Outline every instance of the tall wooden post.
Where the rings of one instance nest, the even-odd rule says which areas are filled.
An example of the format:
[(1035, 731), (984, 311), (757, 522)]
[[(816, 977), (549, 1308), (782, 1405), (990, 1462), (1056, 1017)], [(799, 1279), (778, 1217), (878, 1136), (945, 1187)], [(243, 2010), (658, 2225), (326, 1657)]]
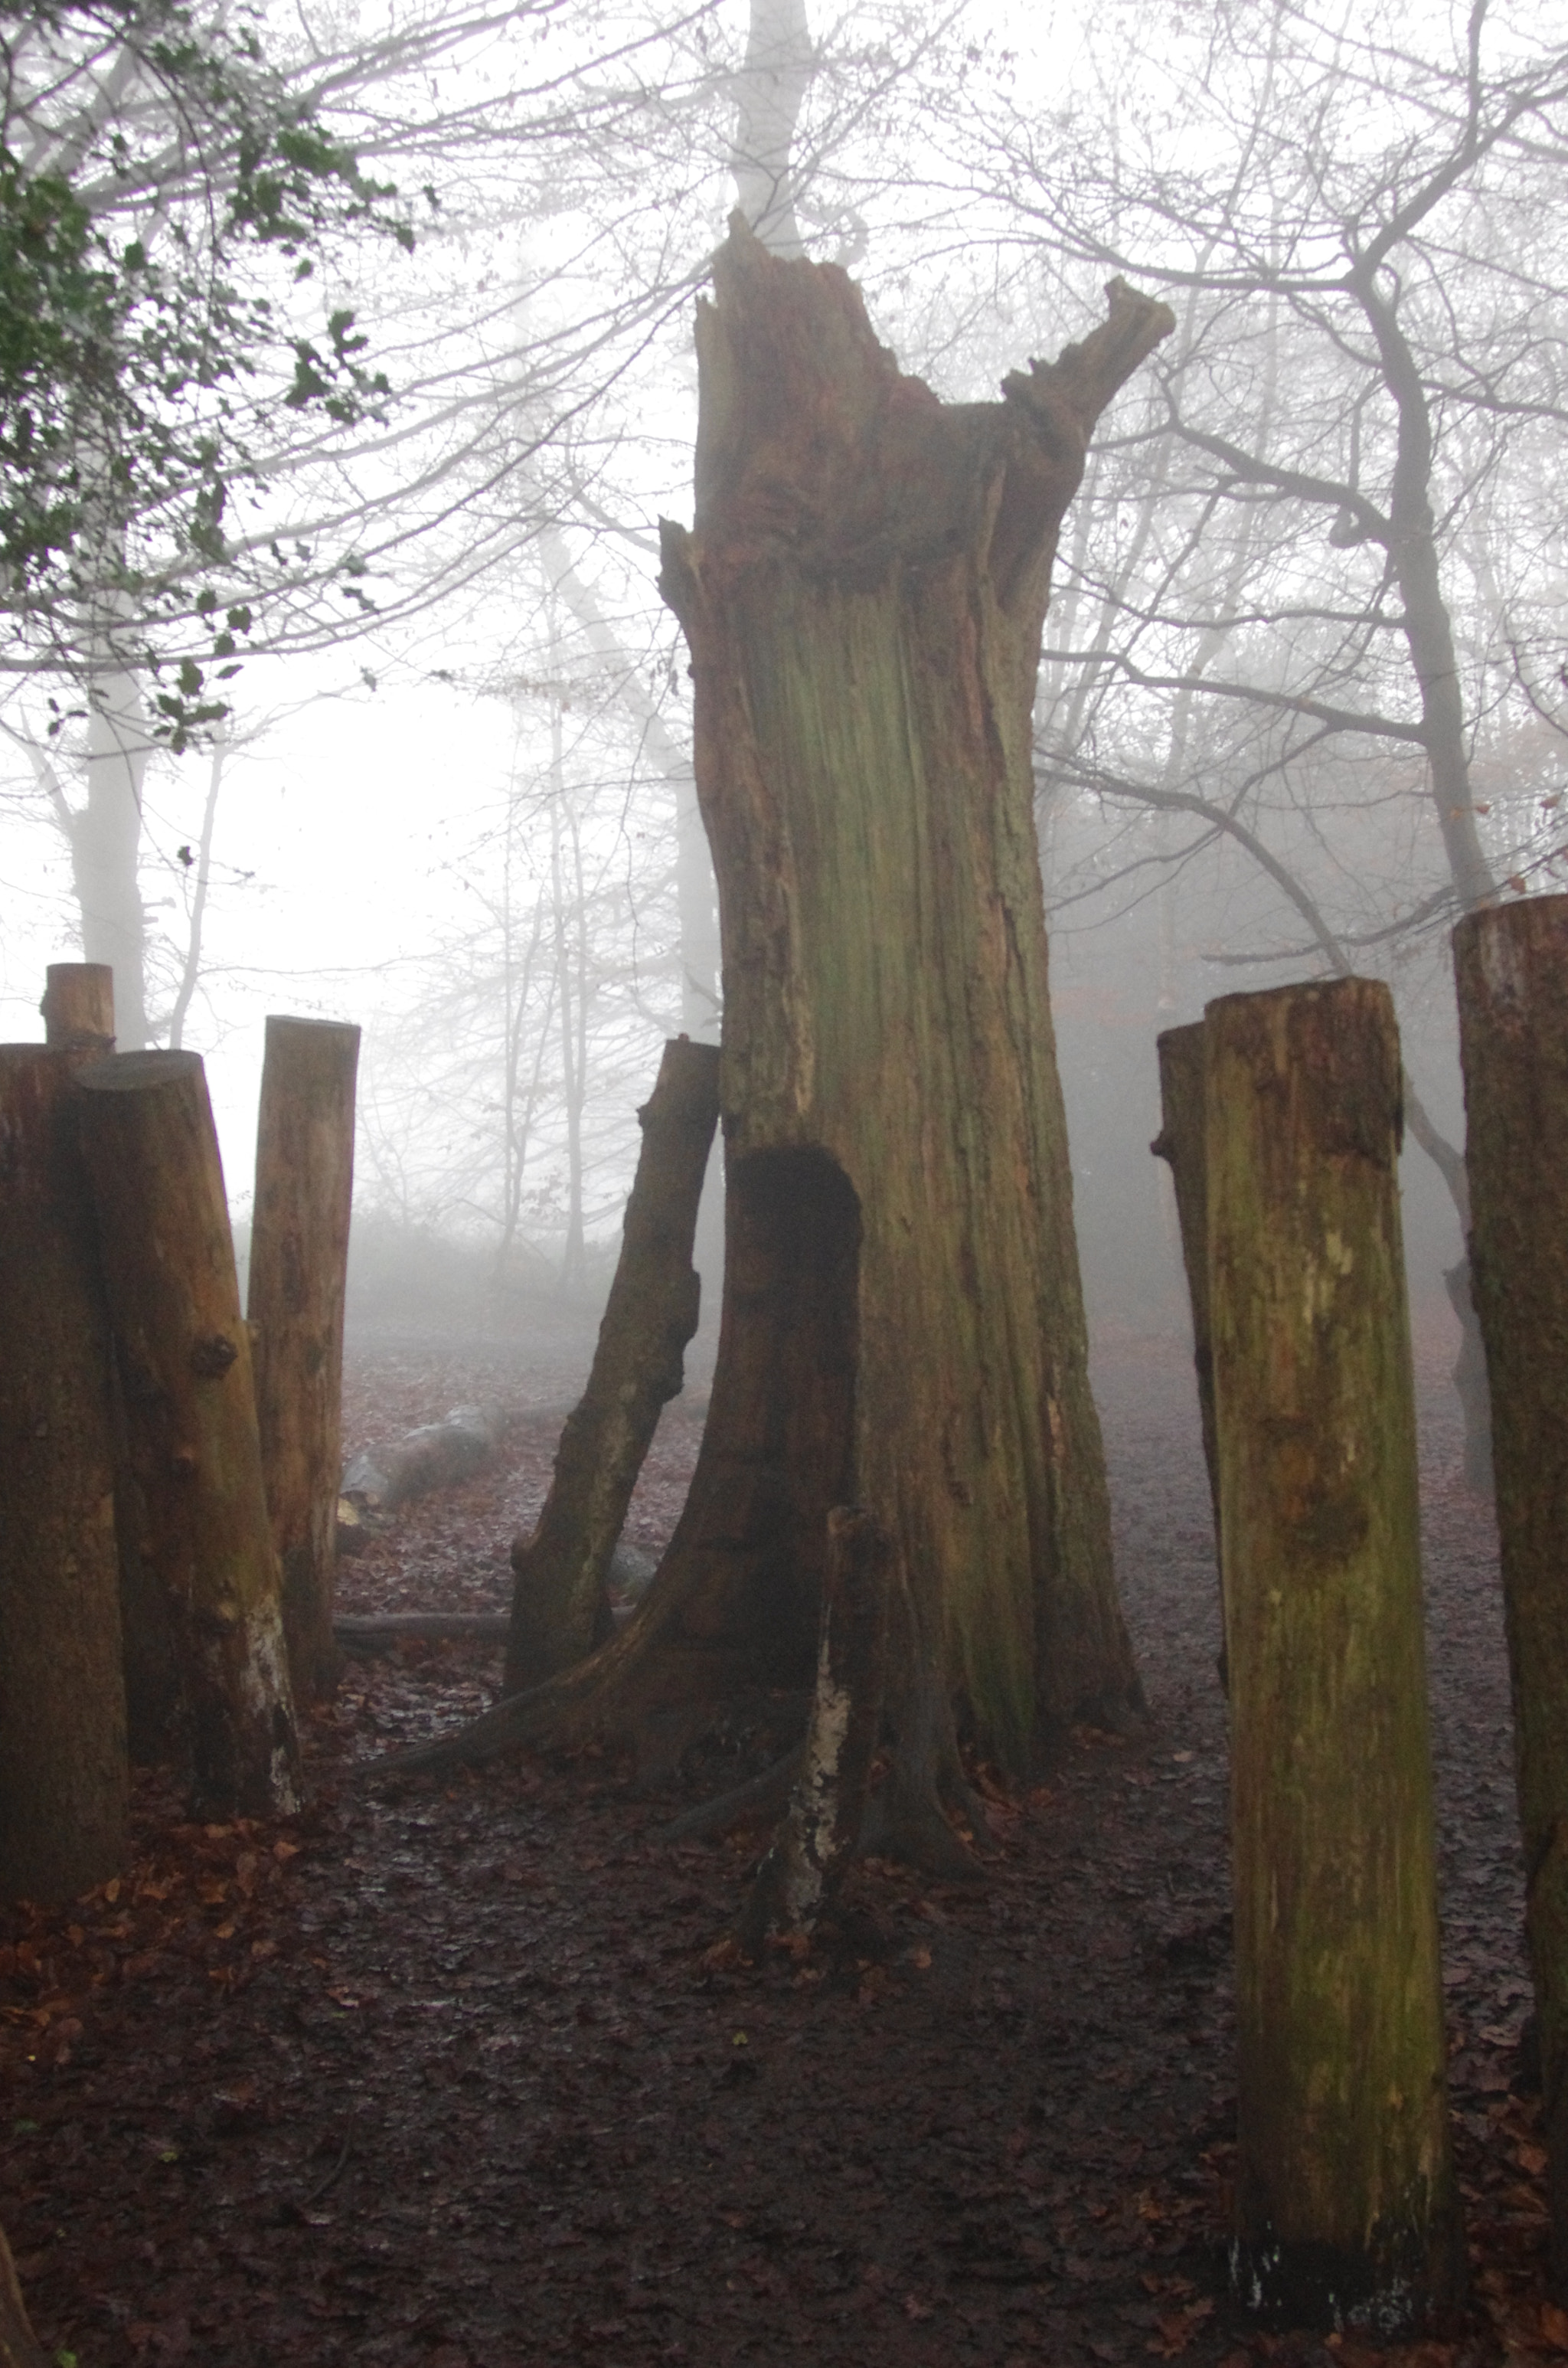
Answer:
[(332, 1634), (336, 1509), (341, 1462), (341, 1393), (345, 1296), (352, 1194), (356, 1078), (360, 1030), (347, 1024), (276, 1016), (267, 1018), (259, 1116), (248, 1297), (264, 1480), (281, 1576), (284, 1622), (294, 1693), (305, 1702), (327, 1695), (335, 1683), (340, 1659)]
[(298, 1750), (280, 1615), (278, 1576), (263, 1490), (249, 1340), (240, 1306), (222, 1173), (201, 1062), (193, 1053), (147, 1051), (95, 1063), (80, 1073), (83, 1142), (93, 1184), (104, 1270), (126, 1409), (131, 1460), (145, 1502), (149, 1558), (171, 1600), (197, 1808), (206, 1814), (288, 1812), (299, 1804)]
[(1527, 1874), (1526, 1921), (1540, 2033), (1554, 2274), (1559, 2292), (1568, 2292), (1568, 1269), (1562, 1247), (1568, 1234), (1568, 896), (1554, 895), (1477, 912), (1454, 930), (1471, 1209), (1471, 1267), (1490, 1382), (1495, 1487), (1514, 1712), (1517, 1796)]
[(100, 1057), (115, 1049), (115, 1027), (112, 966), (102, 963), (51, 963), (46, 970), (46, 991), (40, 1008), (45, 1021), (46, 1043), (51, 1048)]
[(1448, 2123), (1420, 1574), (1414, 1404), (1397, 1183), (1401, 1070), (1392, 1001), (1382, 984), (1353, 979), (1219, 999), (1206, 1011), (1205, 1076), (1209, 1267), (1232, 1736), (1240, 2156), (1233, 2271), (1245, 2303), (1299, 2324), (1357, 2321), (1387, 2331), (1457, 2291), (1462, 2260)]
[(90, 1196), (76, 1138), (73, 1055), (35, 1045), (0, 1046), (0, 1897), (67, 1898), (119, 1873), (125, 1860), (129, 1788), (114, 1508), (108, 1341)]

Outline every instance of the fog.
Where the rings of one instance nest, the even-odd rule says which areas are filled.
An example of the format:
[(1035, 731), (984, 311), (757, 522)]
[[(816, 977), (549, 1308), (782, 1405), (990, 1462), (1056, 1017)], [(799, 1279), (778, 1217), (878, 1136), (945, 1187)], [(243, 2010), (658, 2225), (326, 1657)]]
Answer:
[[(244, 354), (245, 430), (187, 389), (171, 400), (221, 454), (225, 529), (193, 541), (185, 486), (142, 475), (11, 580), (17, 632), (4, 702), (0, 985), (6, 1035), (32, 1039), (46, 962), (113, 960), (124, 1043), (180, 1042), (204, 1055), (243, 1238), (265, 1014), (290, 1010), (362, 1025), (354, 1320), (523, 1329), (603, 1295), (661, 1042), (720, 1028), (716, 916), (695, 806), (686, 654), (656, 592), (658, 516), (691, 517), (694, 301), (733, 203), (778, 250), (844, 263), (863, 284), (878, 331), (947, 400), (991, 399), (1005, 371), (1083, 336), (1114, 272), (1172, 302), (1175, 331), (1107, 416), (1062, 537), (1037, 709), (1036, 775), (1055, 1018), (1092, 1330), (1175, 1336), (1187, 1323), (1170, 1182), (1147, 1146), (1160, 1125), (1154, 1037), (1221, 994), (1358, 969), (1390, 979), (1421, 1104), (1450, 1145), (1463, 1142), (1446, 931), (1475, 902), (1557, 886), (1563, 707), (1561, 25), (1520, 6), (1490, 18), (1476, 84), (1449, 18), (1373, 11), (1352, 43), (1306, 12), (1274, 35), (1231, 11), (1062, 10), (1021, 38), (977, 4), (931, 28), (890, 6), (836, 20), (782, 0), (673, 15), (588, 5), (479, 20), (427, 4), (330, 15), (307, 6), (263, 19), (278, 85), (357, 152), (407, 216), (396, 241), (322, 213), (282, 256), (206, 230), (201, 189), (83, 186), (106, 238), (187, 224), (182, 249), (276, 306)], [(365, 342), (361, 381), (324, 412), (268, 390), (317, 316), (300, 251)], [(1440, 1330), (1460, 1224), (1432, 1159), (1408, 1143), (1403, 1169), (1413, 1302)], [(69, 153), (84, 89), (27, 68), (8, 104), (45, 153)], [(97, 451), (91, 423), (72, 429), (75, 484)], [(116, 444), (148, 434), (145, 407), (112, 421)], [(156, 147), (155, 94), (134, 136)]]

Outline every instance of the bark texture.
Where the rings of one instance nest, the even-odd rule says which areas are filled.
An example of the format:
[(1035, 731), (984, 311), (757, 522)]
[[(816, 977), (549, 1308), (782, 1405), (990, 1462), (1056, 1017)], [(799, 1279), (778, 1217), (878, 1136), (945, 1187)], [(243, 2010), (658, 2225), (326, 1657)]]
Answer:
[(1457, 2292), (1462, 2260), (1448, 2125), (1419, 1557), (1414, 1406), (1397, 1184), (1401, 1068), (1392, 1002), (1383, 985), (1351, 979), (1218, 1000), (1205, 1018), (1207, 1216), (1232, 1732), (1240, 2148), (1233, 2272), (1244, 2300), (1296, 2324), (1360, 2322), (1388, 2331)]
[(46, 991), (40, 1009), (45, 1021), (45, 1042), (51, 1048), (100, 1057), (113, 1051), (115, 1043), (113, 969), (102, 962), (49, 964), (46, 973)]
[(340, 1023), (273, 1016), (267, 1018), (258, 1127), (247, 1311), (252, 1335), (264, 1484), (281, 1576), (283, 1618), (294, 1694), (306, 1702), (329, 1694), (340, 1662), (332, 1630), (336, 1507), (341, 1459), (341, 1394), (345, 1295), (352, 1196), (356, 1079), (360, 1030)]
[(653, 1092), (638, 1115), (643, 1141), (625, 1217), (622, 1247), (585, 1392), (565, 1423), (545, 1505), (531, 1537), (513, 1543), (515, 1582), (505, 1682), (509, 1694), (540, 1683), (584, 1658), (612, 1632), (606, 1580), (635, 1484), (665, 1405), (684, 1386), (684, 1352), (699, 1321), (699, 1283), (691, 1262), (701, 1189), (718, 1119), (718, 1049), (683, 1037), (666, 1044)]
[(1497, 1513), (1514, 1711), (1517, 1794), (1527, 1875), (1526, 1921), (1540, 2029), (1555, 2283), (1568, 2293), (1568, 1597), (1562, 1563), (1568, 1519), (1568, 1274), (1561, 1247), (1568, 1233), (1568, 897), (1553, 895), (1475, 913), (1460, 923), (1453, 937), (1468, 1125), (1471, 1277), (1490, 1379)]
[(119, 1873), (126, 1861), (129, 1782), (115, 1516), (108, 1337), (87, 1179), (78, 1145), (72, 1053), (26, 1044), (0, 1048), (0, 1897), (54, 1901), (74, 1896)]
[(299, 1804), (298, 1750), (280, 1613), (278, 1568), (265, 1502), (248, 1332), (242, 1317), (222, 1168), (200, 1059), (185, 1052), (121, 1054), (81, 1071), (82, 1121), (125, 1406), (130, 1457), (146, 1512), (145, 1559), (159, 1577), (170, 1605), (197, 1808), (207, 1815), (285, 1813)]
[[(664, 527), (662, 588), (686, 630), (695, 674), (698, 786), (720, 886), (724, 993), (722, 1095), (731, 1198), (739, 1204), (714, 1389), (715, 1414), (756, 1360), (752, 1326), (773, 1327), (787, 1358), (795, 1295), (785, 1267), (763, 1304), (744, 1276), (757, 1210), (801, 1187), (812, 1207), (853, 1209), (858, 1237), (839, 1324), (853, 1369), (812, 1381), (773, 1452), (712, 1424), (692, 1494), (702, 1504), (727, 1458), (746, 1521), (761, 1486), (812, 1508), (813, 1534), (831, 1503), (861, 1501), (900, 1544), (931, 1680), (959, 1689), (987, 1747), (1020, 1765), (1048, 1733), (1075, 1716), (1125, 1714), (1141, 1698), (1111, 1576), (1102, 1449), (1090, 1394), (1031, 803), (1030, 712), (1055, 539), (1099, 410), (1170, 324), (1168, 313), (1115, 283), (1108, 320), (1084, 345), (1006, 380), (1002, 404), (945, 407), (875, 341), (855, 287), (838, 268), (770, 256), (736, 217), (697, 323), (700, 391), (695, 532)], [(775, 1639), (788, 1660), (815, 1634), (822, 1548), (811, 1545), (786, 1574)], [(651, 1603), (678, 1585), (696, 1525), (674, 1545)], [(737, 1602), (752, 1584), (755, 1551), (733, 1550)], [(801, 1324), (818, 1323), (813, 1284), (799, 1296)]]
[(792, 1793), (776, 1839), (761, 1864), (737, 1926), (742, 1949), (754, 1957), (771, 1934), (809, 1934), (830, 1902), (859, 1844), (871, 1767), (881, 1730), (893, 1544), (888, 1534), (864, 1508), (840, 1507), (828, 1515), (820, 1646), (812, 1706)]

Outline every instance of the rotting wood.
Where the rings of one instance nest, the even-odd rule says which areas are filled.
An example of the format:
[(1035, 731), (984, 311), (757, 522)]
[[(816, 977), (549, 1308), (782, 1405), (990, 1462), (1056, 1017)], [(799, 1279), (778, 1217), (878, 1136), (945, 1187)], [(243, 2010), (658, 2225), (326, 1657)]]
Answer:
[(1397, 1183), (1401, 1066), (1391, 996), (1381, 983), (1350, 979), (1217, 1000), (1205, 1016), (1207, 1224), (1230, 1698), (1238, 2035), (1239, 2149), (1233, 2272), (1243, 2301), (1291, 2325), (1365, 2324), (1384, 2334), (1458, 2294), (1465, 2260), (1449, 2150), (1420, 1573), (1414, 1401)]
[(755, 1958), (771, 1937), (810, 1934), (838, 1887), (859, 1843), (871, 1766), (881, 1728), (894, 1543), (872, 1513), (861, 1507), (839, 1507), (828, 1513), (821, 1636), (812, 1712), (790, 1801), (771, 1847), (761, 1863), (737, 1922), (736, 1936), (744, 1953)]
[(46, 969), (46, 988), (40, 1008), (45, 1023), (45, 1042), (49, 1048), (70, 1052), (80, 1056), (102, 1057), (115, 1050), (115, 1023), (112, 966), (101, 963), (51, 963)]
[(1568, 1631), (1562, 1560), (1568, 1519), (1568, 896), (1529, 899), (1467, 916), (1453, 934), (1468, 1127), (1467, 1152), (1471, 1206), (1471, 1268), (1490, 1383), (1495, 1489), (1514, 1716), (1516, 1778), (1526, 1873), (1526, 1924), (1540, 2034), (1554, 2286), (1568, 2296)]
[(331, 1693), (340, 1662), (332, 1634), (341, 1428), (344, 1311), (352, 1196), (355, 1097), (360, 1030), (352, 1025), (275, 1015), (267, 1017), (259, 1111), (247, 1306), (252, 1337), (263, 1476), (281, 1577), (283, 1620), (295, 1698), (308, 1702)]
[[(1220, 1553), (1220, 1517), (1207, 1235), (1203, 1022), (1164, 1031), (1156, 1039), (1161, 1089), (1162, 1130), (1150, 1147), (1153, 1155), (1165, 1160), (1171, 1168), (1193, 1332), (1193, 1360), (1200, 1418), (1200, 1430), (1213, 1516), (1216, 1561)], [(1219, 1662), (1221, 1685), (1226, 1681), (1223, 1647)]]
[(375, 1513), (389, 1513), (428, 1492), (466, 1480), (492, 1461), (512, 1417), (502, 1405), (470, 1405), (451, 1409), (441, 1422), (418, 1426), (388, 1452), (356, 1454), (342, 1473), (339, 1487), (342, 1496)]
[(699, 1283), (691, 1262), (701, 1190), (718, 1118), (719, 1050), (682, 1037), (665, 1044), (653, 1092), (638, 1115), (643, 1140), (625, 1217), (622, 1245), (585, 1390), (563, 1427), (546, 1501), (531, 1536), (513, 1542), (513, 1630), (506, 1656), (506, 1691), (518, 1693), (583, 1659), (611, 1634), (612, 1613), (605, 1582), (630, 1501), (664, 1406), (684, 1385), (684, 1352), (699, 1321)]
[(223, 1179), (201, 1060), (191, 1053), (156, 1052), (117, 1055), (79, 1072), (83, 1144), (94, 1188), (99, 1241), (126, 1414), (130, 1459), (145, 1504), (147, 1561), (162, 1581), (171, 1608), (195, 1804), (201, 1815), (287, 1813), (300, 1804), (298, 1747), (281, 1622), (278, 1571), (263, 1487), (248, 1332), (242, 1317)]
[(74, 1052), (23, 1045), (0, 1047), (0, 1897), (51, 1902), (74, 1896), (121, 1872), (128, 1849), (129, 1776), (115, 1525), (109, 1338), (88, 1181), (77, 1137)]

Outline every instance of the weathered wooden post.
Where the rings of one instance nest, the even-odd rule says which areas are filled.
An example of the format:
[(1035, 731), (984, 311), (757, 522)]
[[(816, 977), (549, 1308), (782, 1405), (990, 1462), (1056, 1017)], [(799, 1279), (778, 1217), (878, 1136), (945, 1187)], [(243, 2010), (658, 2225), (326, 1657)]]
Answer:
[(1396, 1167), (1401, 1125), (1400, 1057), (1391, 997), (1381, 983), (1352, 979), (1223, 998), (1208, 1006), (1205, 1025), (1207, 1209), (1222, 1562), (1231, 1707), (1240, 2147), (1233, 2275), (1245, 2303), (1299, 2324), (1358, 2321), (1387, 2331), (1458, 2290), (1463, 2258), (1449, 2146), (1420, 1578), (1414, 1406)]
[(280, 1616), (278, 1575), (263, 1489), (248, 1334), (242, 1319), (222, 1174), (201, 1061), (187, 1052), (142, 1052), (97, 1062), (79, 1073), (82, 1124), (127, 1417), (130, 1458), (146, 1506), (148, 1558), (170, 1597), (198, 1810), (209, 1814), (288, 1812), (299, 1804), (298, 1749)]
[(341, 1395), (345, 1296), (352, 1194), (356, 1078), (360, 1030), (343, 1023), (274, 1016), (267, 1018), (258, 1127), (247, 1310), (253, 1335), (257, 1413), (266, 1493), (281, 1572), (283, 1614), (294, 1693), (304, 1701), (324, 1698), (335, 1686), (341, 1658), (332, 1633), (336, 1511), (341, 1460)]
[(1568, 1228), (1568, 896), (1556, 895), (1476, 912), (1460, 923), (1453, 935), (1468, 1127), (1471, 1272), (1490, 1382), (1494, 1474), (1514, 1713), (1517, 1796), (1527, 1875), (1526, 1920), (1540, 2035), (1554, 2283), (1568, 2292), (1568, 1280), (1562, 1249)]
[(515, 1580), (505, 1683), (508, 1694), (539, 1683), (583, 1659), (610, 1630), (605, 1580), (636, 1480), (665, 1403), (682, 1389), (684, 1350), (698, 1327), (700, 1291), (691, 1257), (702, 1186), (719, 1113), (719, 1049), (681, 1037), (666, 1043), (653, 1094), (638, 1114), (643, 1140), (625, 1219), (622, 1247), (584, 1395), (564, 1424), (547, 1501), (531, 1536), (515, 1541), (511, 1556)]
[(105, 963), (51, 963), (46, 969), (46, 989), (40, 1009), (45, 1022), (45, 1042), (50, 1048), (102, 1057), (114, 1050), (115, 1028), (112, 967)]
[(69, 1053), (28, 1044), (0, 1047), (0, 1897), (68, 1898), (118, 1873), (125, 1861), (129, 1787), (114, 1508), (108, 1338), (88, 1186), (77, 1139), (73, 1086), (77, 1064)]

